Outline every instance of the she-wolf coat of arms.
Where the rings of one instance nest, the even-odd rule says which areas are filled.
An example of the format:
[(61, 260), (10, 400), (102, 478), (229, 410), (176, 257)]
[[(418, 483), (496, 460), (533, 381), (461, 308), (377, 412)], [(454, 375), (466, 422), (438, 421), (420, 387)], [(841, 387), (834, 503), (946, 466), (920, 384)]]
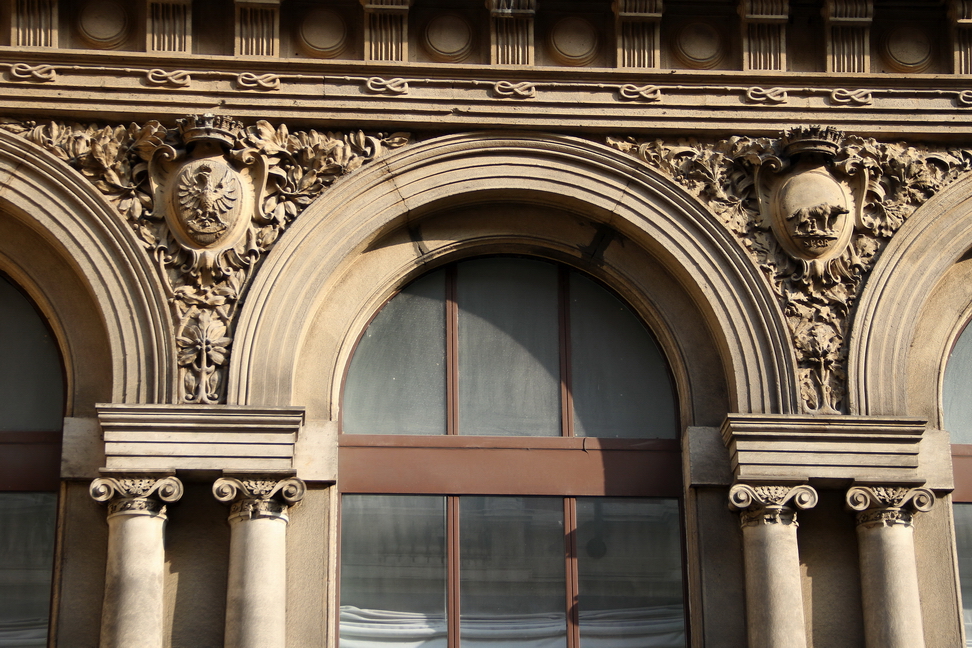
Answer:
[(807, 127), (788, 130), (782, 141), (783, 159), (776, 164), (765, 164), (758, 168), (755, 183), (763, 226), (772, 230), (782, 249), (803, 268), (798, 274), (808, 283), (818, 280), (831, 284), (852, 273), (859, 262), (851, 242), (856, 227), (861, 227), (867, 184), (867, 172), (860, 168), (852, 175), (837, 169), (833, 164), (843, 137), (843, 133), (831, 128)]

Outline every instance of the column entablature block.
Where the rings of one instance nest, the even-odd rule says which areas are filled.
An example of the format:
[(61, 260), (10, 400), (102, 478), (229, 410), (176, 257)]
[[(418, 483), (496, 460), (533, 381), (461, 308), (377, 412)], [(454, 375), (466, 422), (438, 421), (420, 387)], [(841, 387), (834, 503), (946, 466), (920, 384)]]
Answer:
[[(750, 483), (805, 483), (811, 480), (847, 480), (859, 484), (881, 484), (899, 486), (919, 486), (931, 481), (938, 485), (951, 485), (951, 477), (936, 462), (922, 460), (922, 447), (926, 425), (925, 420), (902, 417), (822, 416), (801, 416), (746, 414), (730, 414), (721, 427), (723, 440), (730, 452), (731, 468), (736, 481)], [(928, 465), (941, 474), (928, 474)]]

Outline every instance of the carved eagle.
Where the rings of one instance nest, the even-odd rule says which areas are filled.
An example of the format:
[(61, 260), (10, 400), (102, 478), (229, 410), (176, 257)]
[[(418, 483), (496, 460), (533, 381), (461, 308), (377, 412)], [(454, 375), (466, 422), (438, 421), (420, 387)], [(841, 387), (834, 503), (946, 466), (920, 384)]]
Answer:
[(198, 166), (194, 172), (183, 175), (177, 189), (177, 194), (187, 225), (196, 231), (210, 233), (226, 229), (226, 224), (220, 216), (233, 208), (233, 204), (239, 197), (239, 184), (229, 169), (207, 163)]

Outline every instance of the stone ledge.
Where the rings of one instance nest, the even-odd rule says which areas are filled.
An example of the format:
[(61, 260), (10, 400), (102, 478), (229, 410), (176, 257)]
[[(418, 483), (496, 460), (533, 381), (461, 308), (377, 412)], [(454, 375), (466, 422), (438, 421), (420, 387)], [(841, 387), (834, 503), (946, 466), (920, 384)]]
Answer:
[(199, 407), (179, 405), (115, 405), (101, 404), (96, 407), (105, 445), (106, 465), (107, 470), (166, 471), (181, 470), (262, 471), (293, 471), (295, 443), (305, 415), (303, 408), (277, 408), (222, 406)]
[(721, 427), (723, 441), (729, 449), (731, 466), (735, 479), (741, 482), (805, 482), (809, 480), (852, 480), (857, 483), (902, 484), (924, 484), (928, 477), (921, 469), (920, 453), (926, 421), (920, 419), (900, 417), (824, 416), (802, 416), (730, 414)]

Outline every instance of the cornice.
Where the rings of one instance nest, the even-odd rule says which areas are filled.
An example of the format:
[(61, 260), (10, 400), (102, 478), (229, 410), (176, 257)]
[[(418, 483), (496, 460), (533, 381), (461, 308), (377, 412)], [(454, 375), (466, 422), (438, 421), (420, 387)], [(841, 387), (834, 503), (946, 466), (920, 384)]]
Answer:
[(949, 139), (972, 134), (972, 75), (847, 74), (672, 70), (646, 72), (617, 69), (367, 62), (134, 53), (0, 47), (0, 111), (47, 118), (160, 119), (164, 124), (186, 114), (203, 112), (230, 113), (248, 123), (261, 119), (285, 120), (293, 124), (344, 125), (351, 114), (361, 127), (405, 126), (438, 129), (497, 127), (521, 127), (594, 132), (611, 130), (764, 134), (776, 133), (794, 123), (825, 123), (863, 135)]

